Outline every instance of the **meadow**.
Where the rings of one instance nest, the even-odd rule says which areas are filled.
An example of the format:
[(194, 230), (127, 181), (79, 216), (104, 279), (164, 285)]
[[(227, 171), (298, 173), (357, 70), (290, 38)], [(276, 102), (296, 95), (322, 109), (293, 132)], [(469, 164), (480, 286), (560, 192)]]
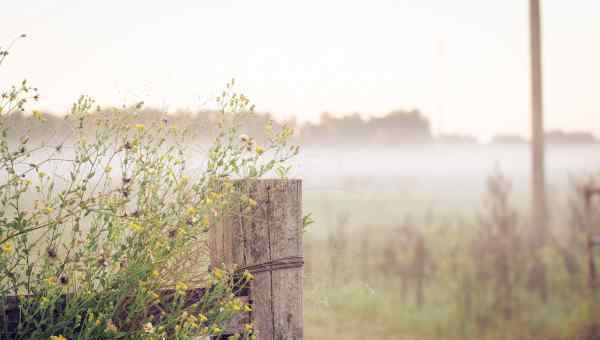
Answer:
[(593, 157), (598, 146), (551, 147), (548, 152), (548, 179), (552, 194), (550, 200), (551, 222), (546, 240), (541, 243), (528, 224), (528, 172), (526, 147), (495, 148), (482, 146), (463, 148), (443, 146), (369, 150), (340, 150), (316, 149), (304, 150), (297, 171), (305, 182), (304, 210), (312, 213), (316, 222), (305, 233), (306, 268), (305, 321), (307, 339), (591, 339), (591, 322), (596, 306), (588, 288), (585, 246), (585, 231), (582, 220), (583, 203), (576, 186), (592, 179), (600, 167), (598, 159)]

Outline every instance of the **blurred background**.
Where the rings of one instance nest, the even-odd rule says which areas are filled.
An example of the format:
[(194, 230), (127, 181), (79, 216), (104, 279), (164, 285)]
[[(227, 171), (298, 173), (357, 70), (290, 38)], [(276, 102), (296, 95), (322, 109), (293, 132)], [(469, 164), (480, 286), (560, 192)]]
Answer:
[[(533, 0), (480, 1), (454, 0), (293, 1), (175, 0), (167, 2), (116, 1), (24, 0), (0, 3), (0, 45), (6, 47), (21, 34), (0, 74), (2, 88), (26, 78), (40, 89), (41, 97), (36, 109), (45, 111), (52, 129), (38, 127), (28, 112), (10, 117), (15, 130), (33, 128), (33, 138), (58, 138), (63, 130), (62, 116), (80, 94), (92, 95), (101, 106), (145, 104), (139, 119), (160, 115), (200, 133), (200, 144), (210, 141), (216, 98), (230, 78), (236, 78), (237, 87), (256, 103), (257, 115), (245, 124), (245, 132), (259, 137), (269, 119), (295, 127), (294, 141), (302, 146), (291, 176), (304, 179), (304, 209), (315, 221), (305, 233), (306, 268), (305, 325), (307, 339), (591, 339), (598, 335), (596, 283), (592, 269), (600, 251), (594, 249), (596, 230), (600, 231), (600, 194), (596, 194), (600, 172), (600, 105), (598, 93), (600, 46), (595, 42), (600, 32), (600, 2), (587, 0), (542, 0), (540, 12), (531, 11)], [(531, 208), (541, 196), (545, 212)], [(541, 179), (543, 191), (533, 187), (533, 177)]]

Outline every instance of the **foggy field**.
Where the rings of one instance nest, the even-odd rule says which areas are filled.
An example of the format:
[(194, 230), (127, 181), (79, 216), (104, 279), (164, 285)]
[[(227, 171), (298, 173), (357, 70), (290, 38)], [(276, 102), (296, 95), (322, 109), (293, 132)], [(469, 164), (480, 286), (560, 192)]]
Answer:
[[(523, 241), (528, 237), (529, 183), (528, 150), (527, 146), (437, 146), (423, 147), (373, 148), (314, 148), (305, 150), (297, 160), (298, 166), (294, 175), (304, 179), (304, 211), (312, 213), (316, 221), (305, 233), (306, 266), (305, 315), (307, 339), (585, 339), (586, 321), (590, 312), (589, 299), (585, 292), (586, 278), (585, 259), (581, 241), (584, 234), (573, 223), (573, 199), (578, 199), (573, 186), (598, 173), (600, 168), (599, 147), (595, 145), (549, 147), (547, 158), (553, 234), (556, 242), (545, 247), (540, 260), (545, 264), (544, 286), (549, 297), (544, 303), (535, 289), (535, 278), (529, 278), (532, 253), (516, 250), (513, 266), (520, 261), (523, 267), (510, 269), (514, 293), (514, 309), (510, 320), (505, 320), (495, 294), (500, 288), (493, 278), (498, 265), (495, 261), (478, 264), (473, 249), (485, 228), (479, 220), (491, 198), (486, 195), (487, 178), (499, 168), (514, 187), (508, 202), (519, 214), (515, 231)], [(422, 237), (428, 263), (424, 267), (422, 307), (418, 307), (414, 266), (417, 259), (415, 244)], [(563, 261), (576, 261), (577, 272), (568, 272)], [(490, 270), (488, 279), (480, 281), (481, 264)], [(489, 249), (483, 253), (494, 257), (494, 251)], [(496, 235), (496, 242), (501, 242), (502, 235)]]
[[(325, 214), (317, 216), (317, 223), (327, 226), (333, 224), (335, 212), (349, 209), (350, 201), (360, 205), (366, 210), (353, 218), (351, 225), (375, 222), (395, 226), (408, 212), (418, 216), (430, 211), (440, 215), (473, 215), (480, 207), (487, 177), (498, 169), (512, 181), (514, 188), (513, 202), (520, 211), (526, 212), (529, 207), (529, 193), (530, 155), (528, 146), (491, 146), (483, 145), (463, 146), (433, 145), (429, 146), (409, 146), (374, 148), (336, 148), (328, 147), (303, 149), (299, 157), (294, 160), (296, 167), (291, 177), (303, 178), (307, 211), (319, 210), (325, 203), (330, 205)], [(572, 182), (600, 173), (600, 145), (549, 146), (547, 153), (547, 173), (551, 204), (560, 210), (565, 203), (572, 188)], [(323, 228), (314, 227), (312, 232), (319, 234)]]
[(600, 50), (600, 1), (521, 0), (499, 1), (318, 0), (88, 1), (0, 1), (0, 340), (600, 340), (600, 111), (598, 89)]

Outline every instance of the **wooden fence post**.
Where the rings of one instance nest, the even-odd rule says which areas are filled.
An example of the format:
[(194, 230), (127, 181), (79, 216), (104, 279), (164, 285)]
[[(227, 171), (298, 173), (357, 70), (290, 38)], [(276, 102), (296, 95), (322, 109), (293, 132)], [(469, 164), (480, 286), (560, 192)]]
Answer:
[(248, 180), (236, 182), (236, 189), (240, 194), (248, 196), (257, 203), (252, 212), (246, 213), (242, 204), (235, 206), (223, 215), (220, 221), (211, 226), (209, 243), (211, 260), (211, 266), (236, 266), (247, 269), (254, 274), (255, 278), (250, 285), (250, 300), (252, 307), (251, 317), (259, 340), (303, 340), (303, 266), (301, 188), (301, 180), (270, 180)]

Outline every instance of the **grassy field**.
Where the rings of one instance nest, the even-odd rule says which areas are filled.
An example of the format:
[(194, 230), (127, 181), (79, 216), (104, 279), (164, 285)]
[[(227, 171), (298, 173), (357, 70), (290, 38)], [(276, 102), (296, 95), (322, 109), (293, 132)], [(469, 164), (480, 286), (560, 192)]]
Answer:
[[(421, 208), (422, 214), (407, 214), (393, 209), (394, 202), (410, 204), (401, 194), (378, 197), (365, 189), (364, 195), (349, 195), (342, 192), (321, 194), (308, 192), (305, 196), (305, 210), (313, 213), (318, 223), (309, 227), (305, 237), (306, 266), (305, 323), (307, 339), (565, 339), (590, 339), (590, 315), (598, 315), (586, 285), (587, 275), (585, 248), (580, 234), (575, 227), (565, 224), (571, 216), (556, 216), (552, 228), (552, 239), (542, 246), (530, 246), (525, 217), (515, 218), (512, 229), (502, 234), (498, 225), (507, 221), (497, 220), (484, 221), (489, 214), (484, 206), (477, 216), (466, 216), (458, 212), (453, 215), (437, 215)], [(481, 235), (492, 231), (493, 236), (486, 238)], [(488, 194), (482, 201), (494, 201)], [(412, 202), (418, 212), (418, 202)]]

